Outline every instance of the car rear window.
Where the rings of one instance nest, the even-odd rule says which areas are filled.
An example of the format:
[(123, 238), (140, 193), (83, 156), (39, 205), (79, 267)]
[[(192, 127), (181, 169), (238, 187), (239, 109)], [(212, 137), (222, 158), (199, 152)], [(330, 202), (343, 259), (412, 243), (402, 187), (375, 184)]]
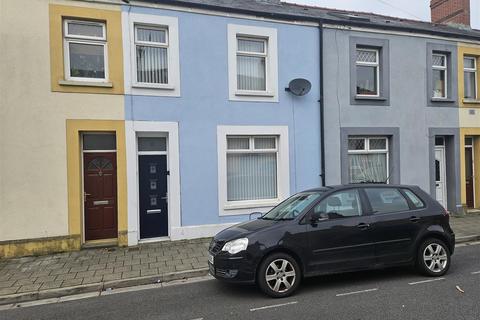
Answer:
[(370, 203), (374, 214), (390, 213), (410, 210), (407, 200), (404, 197), (399, 190), (392, 188), (366, 188), (365, 191)]
[(415, 207), (416, 208), (421, 208), (425, 207), (425, 205), (423, 201), (414, 193), (411, 190), (407, 189), (402, 189), (403, 191), (413, 204)]

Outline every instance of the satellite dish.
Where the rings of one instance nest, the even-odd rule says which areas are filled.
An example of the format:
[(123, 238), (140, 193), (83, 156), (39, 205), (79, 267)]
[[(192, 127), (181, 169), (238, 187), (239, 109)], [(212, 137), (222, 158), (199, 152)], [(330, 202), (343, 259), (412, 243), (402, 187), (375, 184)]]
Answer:
[(311, 85), (310, 81), (301, 78), (297, 78), (290, 81), (288, 88), (286, 88), (286, 91), (290, 91), (293, 95), (300, 96), (306, 95), (310, 90), (311, 89)]

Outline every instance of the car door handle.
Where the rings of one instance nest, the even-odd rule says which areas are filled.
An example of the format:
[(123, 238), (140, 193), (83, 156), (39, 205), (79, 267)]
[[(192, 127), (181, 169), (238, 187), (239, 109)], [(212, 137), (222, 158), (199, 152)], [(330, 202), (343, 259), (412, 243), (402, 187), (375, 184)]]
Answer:
[(421, 219), (419, 217), (413, 216), (410, 218), (410, 221), (415, 223), (419, 221)]
[(364, 230), (369, 228), (370, 226), (370, 224), (364, 223), (359, 223), (357, 226), (359, 229)]

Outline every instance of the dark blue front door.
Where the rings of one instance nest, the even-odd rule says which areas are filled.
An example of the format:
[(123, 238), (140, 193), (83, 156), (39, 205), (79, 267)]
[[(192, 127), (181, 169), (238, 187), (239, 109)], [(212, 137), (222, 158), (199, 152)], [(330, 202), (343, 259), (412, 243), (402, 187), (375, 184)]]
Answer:
[(140, 239), (168, 236), (168, 216), (167, 193), (167, 162), (166, 155), (139, 155), (139, 191), (140, 225)]

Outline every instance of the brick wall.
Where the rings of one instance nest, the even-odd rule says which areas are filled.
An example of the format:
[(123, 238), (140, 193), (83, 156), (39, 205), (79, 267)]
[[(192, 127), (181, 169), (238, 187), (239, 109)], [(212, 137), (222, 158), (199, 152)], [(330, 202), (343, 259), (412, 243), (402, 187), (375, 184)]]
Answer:
[(431, 10), (431, 18), (432, 22), (437, 23), (442, 23), (446, 24), (448, 23), (461, 24), (470, 26), (470, 0), (431, 0), (430, 6)]

